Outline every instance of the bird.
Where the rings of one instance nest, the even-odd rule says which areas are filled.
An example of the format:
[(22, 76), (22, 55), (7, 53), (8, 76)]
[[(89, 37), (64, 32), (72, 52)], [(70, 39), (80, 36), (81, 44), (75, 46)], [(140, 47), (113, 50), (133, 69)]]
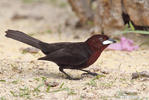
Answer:
[(66, 75), (66, 78), (72, 80), (77, 80), (81, 78), (74, 78), (64, 71), (64, 69), (74, 69), (86, 72), (94, 76), (99, 75), (96, 73), (91, 72), (88, 70), (84, 70), (84, 68), (86, 68), (93, 64), (98, 58), (101, 54), (104, 49), (109, 45), (116, 42), (115, 40), (110, 38), (106, 35), (102, 34), (93, 35), (83, 42), (66, 42), (48, 43), (44, 42), (37, 39), (28, 35), (23, 32), (17, 30), (13, 30), (7, 29), (9, 30), (5, 31), (6, 35), (5, 36), (12, 39), (19, 41), (34, 47), (39, 49), (46, 55), (43, 57), (37, 59), (39, 60), (43, 60), (50, 61), (56, 63), (59, 67), (59, 71)]

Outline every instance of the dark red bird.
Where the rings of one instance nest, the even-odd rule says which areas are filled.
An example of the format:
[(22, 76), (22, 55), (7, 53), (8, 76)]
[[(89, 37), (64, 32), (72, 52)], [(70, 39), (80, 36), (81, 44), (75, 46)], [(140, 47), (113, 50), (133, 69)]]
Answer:
[(83, 68), (89, 67), (91, 65), (97, 60), (101, 53), (109, 44), (114, 43), (116, 42), (108, 37), (109, 36), (103, 35), (95, 35), (91, 37), (84, 42), (74, 42), (76, 43), (70, 42), (52, 43), (46, 43), (29, 36), (26, 34), (22, 32), (13, 30), (7, 30), (6, 33), (7, 33), (6, 36), (7, 37), (14, 39), (32, 46), (38, 48), (47, 56), (39, 58), (39, 60), (45, 60), (54, 62), (59, 66), (59, 70), (66, 75), (68, 79), (76, 79), (78, 78), (73, 78), (68, 75), (63, 69), (75, 69), (87, 72), (89, 74), (94, 75), (98, 75), (95, 73), (93, 73), (87, 70), (83, 70)]

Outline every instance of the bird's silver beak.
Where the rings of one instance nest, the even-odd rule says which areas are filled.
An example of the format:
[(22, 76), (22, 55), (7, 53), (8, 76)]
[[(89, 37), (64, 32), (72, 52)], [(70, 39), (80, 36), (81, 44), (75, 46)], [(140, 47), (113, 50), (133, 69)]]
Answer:
[(112, 39), (109, 39), (102, 42), (103, 45), (113, 44), (111, 43), (116, 43), (116, 41)]

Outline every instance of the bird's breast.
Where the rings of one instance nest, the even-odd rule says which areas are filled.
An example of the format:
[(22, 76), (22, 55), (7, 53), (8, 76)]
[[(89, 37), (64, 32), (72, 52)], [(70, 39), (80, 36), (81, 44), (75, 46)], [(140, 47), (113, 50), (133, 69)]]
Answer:
[(100, 51), (96, 51), (98, 52), (94, 52), (89, 58), (87, 62), (88, 67), (89, 66), (95, 62), (97, 60), (101, 53)]

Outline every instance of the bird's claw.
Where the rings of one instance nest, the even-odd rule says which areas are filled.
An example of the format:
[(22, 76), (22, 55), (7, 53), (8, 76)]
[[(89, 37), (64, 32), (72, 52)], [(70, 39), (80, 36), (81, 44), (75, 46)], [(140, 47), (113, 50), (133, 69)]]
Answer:
[(99, 74), (91, 72), (86, 72), (88, 73), (84, 73), (81, 75), (89, 75), (87, 74), (94, 76), (100, 75)]
[(93, 76), (95, 76), (100, 75), (96, 73), (87, 73)]

